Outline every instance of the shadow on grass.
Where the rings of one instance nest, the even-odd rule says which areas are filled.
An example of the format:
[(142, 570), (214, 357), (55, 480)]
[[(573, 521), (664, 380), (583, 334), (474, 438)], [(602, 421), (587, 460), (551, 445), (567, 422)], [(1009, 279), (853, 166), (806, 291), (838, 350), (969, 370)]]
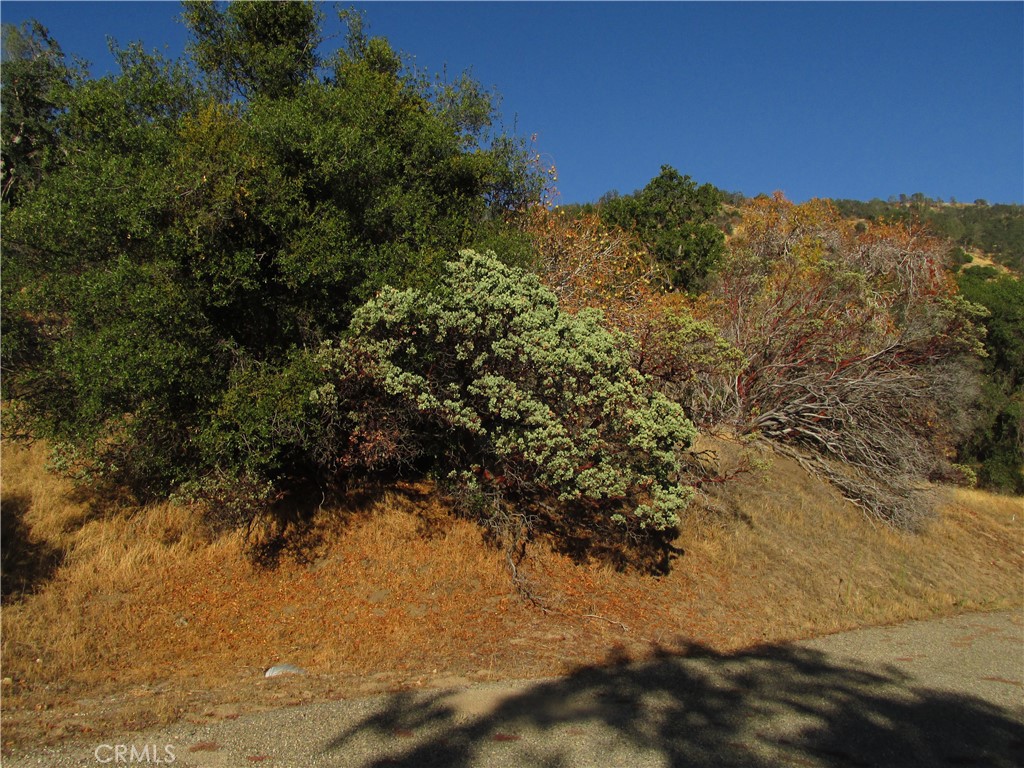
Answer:
[(459, 706), (460, 693), (394, 694), (383, 708), (331, 739), (324, 752), (348, 765), (410, 767), (497, 765), (534, 766), (616, 765), (721, 766), (986, 766), (1001, 768), (1020, 765), (1024, 755), (1021, 720), (982, 699), (921, 687), (895, 667), (868, 669), (846, 666), (817, 651), (784, 646), (733, 656), (720, 655), (697, 645), (633, 664), (622, 658), (606, 666), (582, 668), (563, 679), (535, 684), (503, 698), (495, 697), (475, 716)]
[[(318, 549), (324, 541), (325, 529), (316, 518), (323, 512), (331, 516), (334, 528), (350, 525), (372, 513), (373, 507), (389, 494), (410, 501), (427, 501), (432, 494), (408, 484), (369, 481), (342, 488), (324, 488), (316, 483), (304, 482), (292, 484), (261, 520), (262, 524), (257, 533), (250, 527), (247, 545), (247, 553), (253, 563), (268, 570), (276, 569), (285, 559), (308, 565), (314, 560)], [(428, 508), (414, 511), (420, 519), (420, 533), (426, 537), (434, 535), (435, 520), (431, 519)]]
[(63, 560), (63, 552), (46, 543), (34, 540), (24, 518), (31, 506), (31, 499), (27, 496), (14, 494), (4, 496), (0, 501), (0, 593), (4, 599), (13, 598), (32, 592), (49, 580)]
[[(459, 518), (477, 523), (485, 542), (499, 550), (504, 546), (503, 539), (479, 514), (465, 509), (458, 499), (422, 477), (415, 476), (410, 479), (378, 478), (338, 488), (323, 487), (314, 483), (296, 483), (269, 507), (266, 514), (254, 518), (259, 524), (248, 527), (247, 553), (253, 563), (262, 568), (273, 570), (285, 559), (306, 564), (311, 563), (324, 540), (325, 528), (317, 518), (322, 512), (332, 517), (335, 530), (365, 518), (383, 498), (393, 497), (416, 519), (418, 533), (427, 540), (442, 535), (454, 519)], [(523, 541), (530, 542), (541, 539), (556, 552), (568, 556), (578, 564), (594, 561), (610, 565), (619, 571), (633, 570), (650, 575), (663, 575), (669, 573), (673, 561), (686, 553), (672, 543), (678, 531), (631, 533), (611, 521), (608, 511), (579, 508), (562, 514), (551, 515), (534, 510), (524, 516), (532, 519)]]

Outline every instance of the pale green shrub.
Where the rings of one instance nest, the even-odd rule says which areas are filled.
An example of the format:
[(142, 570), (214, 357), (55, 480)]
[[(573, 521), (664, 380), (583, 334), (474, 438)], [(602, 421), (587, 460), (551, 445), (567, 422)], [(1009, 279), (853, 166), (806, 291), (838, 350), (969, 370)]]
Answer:
[[(385, 289), (355, 313), (348, 338), (341, 344), (325, 344), (316, 361), (327, 377), (311, 398), (329, 420), (346, 424), (342, 463), (429, 465), (438, 477), (470, 499), (483, 500), (488, 510), (539, 509), (552, 518), (599, 513), (630, 530), (668, 530), (676, 525), (692, 491), (679, 483), (679, 452), (689, 446), (696, 432), (681, 408), (653, 390), (650, 380), (631, 366), (629, 348), (622, 335), (603, 326), (600, 312), (587, 309), (574, 315), (560, 310), (556, 297), (534, 275), (503, 265), (493, 253), (462, 252), (434, 292)], [(376, 384), (376, 401), (352, 399), (351, 392), (364, 389), (367, 379)]]

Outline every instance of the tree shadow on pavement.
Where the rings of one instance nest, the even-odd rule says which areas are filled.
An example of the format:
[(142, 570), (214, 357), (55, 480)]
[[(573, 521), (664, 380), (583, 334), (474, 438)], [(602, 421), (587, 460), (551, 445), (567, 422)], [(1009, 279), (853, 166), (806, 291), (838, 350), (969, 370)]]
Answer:
[[(469, 692), (399, 693), (390, 698), (385, 707), (331, 739), (325, 751), (351, 765), (412, 767), (490, 765), (541, 766), (781, 766), (1020, 766), (1024, 752), (1020, 713), (1011, 713), (979, 698), (921, 687), (896, 667), (859, 669), (814, 650), (784, 646), (736, 655), (721, 655), (700, 646), (688, 646), (636, 663), (621, 658), (604, 666), (581, 668), (565, 678), (538, 683), (487, 699), (486, 687)], [(466, 706), (467, 696), (475, 697), (476, 708)]]

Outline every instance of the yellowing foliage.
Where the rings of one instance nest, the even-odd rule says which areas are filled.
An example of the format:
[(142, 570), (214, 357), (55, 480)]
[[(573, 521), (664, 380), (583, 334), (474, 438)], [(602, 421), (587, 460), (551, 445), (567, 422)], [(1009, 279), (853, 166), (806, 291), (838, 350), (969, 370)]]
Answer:
[(835, 473), (829, 476), (851, 497), (882, 518), (913, 526), (923, 506), (914, 500), (922, 478), (949, 476), (952, 470), (945, 462), (974, 387), (969, 357), (979, 350), (978, 308), (963, 300), (945, 266), (950, 247), (916, 227), (890, 223), (855, 226), (841, 218), (830, 202), (815, 200), (797, 206), (779, 195), (752, 201), (744, 212), (745, 233), (730, 243), (730, 252), (708, 304), (726, 338), (744, 352), (745, 362), (739, 374), (723, 384), (739, 430), (764, 435), (783, 444), (799, 445), (836, 461), (858, 477), (850, 482)]
[(736, 371), (742, 355), (721, 337), (705, 312), (708, 303), (681, 294), (662, 291), (652, 256), (630, 232), (603, 224), (596, 214), (569, 215), (562, 211), (537, 208), (531, 213), (530, 230), (535, 241), (541, 279), (557, 294), (561, 308), (574, 312), (584, 308), (602, 309), (608, 323), (627, 334), (633, 345), (633, 364), (643, 373), (652, 377), (664, 393), (684, 406), (697, 424), (707, 424), (713, 411), (713, 394), (698, 380)]
[(656, 299), (657, 292), (653, 287), (653, 267), (648, 253), (634, 236), (622, 230), (605, 226), (596, 214), (568, 215), (562, 210), (537, 207), (531, 211), (528, 229), (535, 242), (539, 271), (543, 281), (557, 294), (561, 307), (574, 312), (585, 307), (602, 308), (611, 324), (629, 331), (640, 313)]

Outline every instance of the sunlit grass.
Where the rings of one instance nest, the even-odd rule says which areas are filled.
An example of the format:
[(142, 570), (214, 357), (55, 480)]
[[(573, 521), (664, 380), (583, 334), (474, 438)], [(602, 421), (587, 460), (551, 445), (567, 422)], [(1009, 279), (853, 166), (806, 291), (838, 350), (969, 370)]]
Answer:
[[(3, 514), (17, 514), (28, 543), (54, 554), (30, 591), (4, 600), (3, 615), (4, 745), (70, 738), (91, 728), (136, 727), (204, 713), (224, 701), (254, 707), (427, 684), (434, 678), (487, 679), (557, 674), (582, 663), (605, 660), (615, 648), (635, 656), (696, 641), (723, 651), (845, 629), (963, 611), (1016, 608), (1024, 604), (1024, 518), (1021, 500), (965, 490), (946, 490), (936, 519), (920, 534), (901, 533), (873, 523), (789, 459), (776, 458), (766, 471), (743, 476), (712, 493), (686, 520), (670, 574), (658, 577), (597, 562), (580, 564), (537, 541), (520, 567), (538, 603), (524, 601), (512, 584), (503, 555), (486, 542), (479, 526), (454, 517), (428, 486), (397, 488), (345, 509), (321, 509), (274, 561), (254, 564), (252, 550), (273, 528), (212, 536), (189, 507), (162, 504), (136, 509), (100, 505), (45, 471), (43, 447), (25, 449), (3, 444)], [(264, 668), (283, 661), (309, 669), (310, 677), (272, 684), (261, 679)], [(85, 714), (68, 721), (70, 709)]]

